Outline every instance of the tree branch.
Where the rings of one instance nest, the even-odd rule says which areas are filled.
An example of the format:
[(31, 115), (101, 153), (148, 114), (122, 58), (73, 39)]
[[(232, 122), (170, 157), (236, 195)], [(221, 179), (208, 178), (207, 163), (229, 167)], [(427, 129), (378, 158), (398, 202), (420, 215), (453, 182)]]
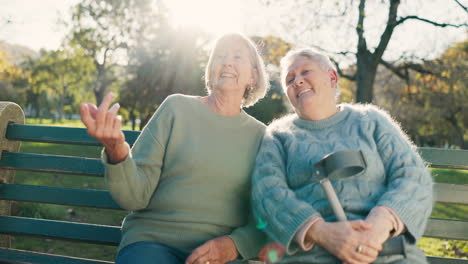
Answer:
[(364, 36), (364, 28), (365, 8), (365, 0), (360, 0), (359, 7), (359, 16), (358, 23), (356, 26), (356, 30), (358, 37), (358, 54), (360, 50), (363, 51), (367, 50), (367, 46), (365, 37)]
[(395, 66), (388, 62), (382, 59), (378, 62), (391, 71), (400, 78), (406, 81), (408, 81), (410, 77), (409, 74), (408, 70), (412, 70), (418, 72), (422, 74), (428, 74), (433, 75), (439, 78), (440, 78), (439, 74), (425, 68), (420, 64), (414, 63), (404, 63), (399, 66)]
[(334, 59), (330, 58), (330, 60), (334, 63), (338, 73), (341, 77), (345, 78), (352, 81), (356, 81), (356, 73), (353, 75), (349, 75), (344, 73), (339, 66), (339, 65)]
[(468, 25), (468, 24), (464, 23), (465, 24), (461, 24), (455, 25), (457, 24), (444, 23), (440, 23), (427, 19), (416, 16), (412, 15), (414, 16), (408, 16), (400, 18), (396, 23), (396, 25), (397, 25), (401, 24), (410, 19), (422, 21), (439, 27), (456, 27), (454, 28), (467, 27)]
[(388, 19), (386, 27), (380, 38), (379, 44), (378, 45), (373, 54), (373, 58), (375, 63), (379, 62), (390, 40), (393, 33), (394, 28), (398, 25), (395, 23), (397, 15), (398, 8), (400, 3), (400, 0), (391, 0), (388, 15)]
[(459, 6), (465, 10), (465, 12), (467, 12), (468, 14), (468, 8), (462, 4), (457, 0), (454, 0)]
[(380, 59), (380, 64), (381, 64), (396, 75), (401, 79), (406, 80), (410, 77), (402, 73), (401, 72), (399, 68), (386, 61), (385, 61), (382, 59)]

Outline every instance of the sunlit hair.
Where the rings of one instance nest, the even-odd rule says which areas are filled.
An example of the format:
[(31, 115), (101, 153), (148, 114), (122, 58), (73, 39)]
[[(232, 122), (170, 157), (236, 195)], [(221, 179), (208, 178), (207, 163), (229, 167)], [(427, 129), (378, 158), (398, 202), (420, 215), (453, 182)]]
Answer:
[(256, 79), (255, 85), (252, 86), (251, 89), (246, 89), (244, 95), (242, 103), (242, 107), (248, 107), (253, 105), (259, 100), (263, 98), (266, 94), (269, 88), (269, 81), (268, 74), (266, 73), (264, 64), (263, 60), (259, 54), (255, 44), (249, 39), (243, 35), (239, 33), (229, 33), (231, 34), (226, 34), (220, 37), (216, 40), (214, 48), (212, 49), (208, 63), (205, 69), (205, 84), (209, 95), (212, 89), (211, 81), (214, 55), (217, 54), (218, 50), (221, 45), (227, 41), (234, 41), (239, 40), (244, 43), (245, 43), (248, 49), (250, 57), (250, 61), (254, 70), (256, 71)]
[[(287, 70), (290, 65), (299, 57), (305, 57), (317, 63), (321, 69), (325, 71), (332, 70), (336, 72), (336, 68), (334, 64), (333, 64), (328, 56), (321, 53), (310, 48), (303, 48), (305, 49), (292, 50), (287, 53), (280, 61), (281, 71), (281, 83), (284, 90), (286, 90), (287, 86), (286, 82)], [(340, 93), (340, 89), (338, 83), (337, 83), (335, 96), (337, 99)]]

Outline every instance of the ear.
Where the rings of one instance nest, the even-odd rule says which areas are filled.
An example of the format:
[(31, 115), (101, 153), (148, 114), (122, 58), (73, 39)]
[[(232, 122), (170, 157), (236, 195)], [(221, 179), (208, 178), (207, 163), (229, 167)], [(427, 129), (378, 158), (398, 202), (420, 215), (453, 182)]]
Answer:
[(328, 69), (329, 78), (330, 76), (331, 86), (332, 88), (336, 88), (337, 86), (338, 81), (339, 77), (336, 71), (331, 69), (329, 71)]

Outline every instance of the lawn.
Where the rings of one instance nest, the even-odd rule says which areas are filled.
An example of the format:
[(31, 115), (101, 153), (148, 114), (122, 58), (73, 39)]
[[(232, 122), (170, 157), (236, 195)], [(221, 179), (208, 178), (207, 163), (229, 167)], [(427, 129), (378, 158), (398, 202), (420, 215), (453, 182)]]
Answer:
[[(118, 210), (99, 209), (20, 202), (14, 202), (12, 214), (22, 216), (92, 223), (98, 224), (119, 225), (126, 213)], [(108, 260), (114, 260), (116, 248), (111, 246), (98, 246), (75, 242), (67, 242), (49, 239), (20, 237), (16, 236), (13, 241), (14, 248), (38, 251), (42, 252)], [(98, 177), (49, 173), (37, 173), (18, 171), (16, 175), (16, 183), (25, 184), (68, 187), (75, 188), (105, 189), (103, 178)], [(79, 146), (23, 142), (21, 148), (22, 152), (58, 154), (88, 157), (99, 157), (100, 148), (91, 146)], [(463, 252), (468, 252), (468, 242), (427, 238), (423, 238), (419, 244), (427, 255), (462, 258)], [(468, 206), (436, 203), (434, 208), (432, 216), (437, 218), (468, 219)], [(458, 170), (432, 169), (434, 181), (439, 182), (463, 184), (468, 184), (468, 171)], [(62, 123), (53, 123), (48, 120), (36, 120), (28, 119), (26, 123), (31, 124), (77, 126), (82, 126), (79, 120)]]

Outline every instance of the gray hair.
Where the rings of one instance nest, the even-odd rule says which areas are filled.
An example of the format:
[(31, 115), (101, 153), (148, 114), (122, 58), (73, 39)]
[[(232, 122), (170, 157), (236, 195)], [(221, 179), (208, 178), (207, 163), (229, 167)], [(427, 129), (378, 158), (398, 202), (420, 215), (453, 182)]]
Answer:
[(213, 58), (215, 54), (219, 47), (220, 43), (231, 40), (239, 40), (245, 43), (248, 49), (251, 63), (253, 68), (256, 72), (256, 82), (254, 85), (246, 87), (242, 102), (242, 107), (248, 107), (253, 105), (259, 100), (263, 98), (266, 94), (270, 86), (269, 81), (268, 75), (265, 69), (264, 62), (258, 51), (255, 44), (249, 39), (245, 36), (239, 33), (229, 33), (231, 34), (226, 34), (220, 37), (216, 40), (215, 45), (211, 52), (208, 62), (205, 69), (205, 85), (209, 95), (212, 88), (210, 83), (211, 77), (211, 73), (213, 65)]
[[(330, 58), (326, 55), (310, 48), (303, 48), (305, 49), (292, 50), (287, 53), (280, 61), (281, 73), (281, 82), (283, 89), (286, 89), (286, 82), (287, 68), (291, 65), (292, 61), (299, 57), (305, 57), (318, 63), (320, 68), (325, 71), (332, 70), (336, 72), (337, 71), (335, 65), (331, 62)], [(338, 98), (340, 94), (340, 88), (337, 82), (335, 98)]]

